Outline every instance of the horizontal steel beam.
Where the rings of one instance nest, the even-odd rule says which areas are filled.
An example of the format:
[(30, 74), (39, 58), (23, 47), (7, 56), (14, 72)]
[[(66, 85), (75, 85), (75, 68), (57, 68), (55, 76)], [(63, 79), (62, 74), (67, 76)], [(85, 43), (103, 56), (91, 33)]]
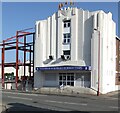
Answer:
[(35, 34), (35, 32), (32, 33), (20, 35), (17, 36), (20, 37), (28, 35)]
[[(28, 49), (24, 49), (24, 47), (29, 47), (29, 45), (27, 46), (22, 46), (18, 47), (18, 50), (26, 51), (31, 52), (29, 51), (33, 52), (33, 50)], [(5, 50), (9, 50), (16, 49), (16, 46), (12, 46), (14, 47), (6, 47)]]
[(2, 46), (11, 44), (15, 44), (17, 42), (8, 42), (10, 43), (6, 43), (0, 44), (0, 46)]
[[(4, 66), (7, 67), (15, 67), (16, 65), (16, 63), (5, 63)], [(24, 64), (24, 63), (19, 63), (18, 66), (23, 66)], [(30, 66), (30, 63), (26, 63), (25, 62), (25, 66)], [(32, 64), (33, 64), (33, 63), (32, 62)], [(31, 66), (32, 66), (32, 65), (31, 64)]]

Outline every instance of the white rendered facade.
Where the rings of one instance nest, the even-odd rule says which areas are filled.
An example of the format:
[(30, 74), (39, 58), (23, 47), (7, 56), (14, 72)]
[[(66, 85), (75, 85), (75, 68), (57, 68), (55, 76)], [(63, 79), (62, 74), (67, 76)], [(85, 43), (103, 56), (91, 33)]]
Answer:
[[(100, 85), (100, 93), (106, 93), (115, 90), (115, 78), (116, 60), (115, 62), (116, 54), (115, 40), (116, 34), (116, 25), (112, 19), (112, 14), (103, 12), (102, 10), (98, 11), (91, 12), (76, 8), (69, 8), (62, 9), (55, 13), (50, 17), (45, 20), (41, 20), (36, 22), (36, 28), (35, 51), (35, 65), (34, 88), (40, 88), (44, 86), (60, 86), (62, 81), (66, 82), (65, 85), (71, 85), (75, 87), (86, 87), (91, 88), (97, 91), (98, 89), (98, 82)], [(100, 76), (99, 82), (98, 80), (98, 71)], [(64, 61), (62, 58), (63, 54), (65, 59)], [(75, 66), (79, 66), (80, 70), (77, 67), (77, 70)], [(69, 69), (63, 69), (64, 67)], [(61, 76), (63, 77), (61, 81)], [(71, 79), (68, 77), (70, 75)], [(54, 67), (60, 68), (58, 69)]]

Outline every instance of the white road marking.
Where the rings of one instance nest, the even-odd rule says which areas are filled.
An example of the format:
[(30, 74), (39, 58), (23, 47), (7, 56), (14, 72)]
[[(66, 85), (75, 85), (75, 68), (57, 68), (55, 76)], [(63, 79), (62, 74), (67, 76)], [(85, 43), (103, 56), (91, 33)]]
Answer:
[(112, 97), (109, 99), (114, 100), (118, 100), (120, 98), (116, 98)]
[(118, 108), (118, 106), (109, 106), (109, 108), (119, 109)]
[(80, 105), (87, 106), (87, 104), (83, 103), (73, 103), (67, 102), (55, 101), (49, 100), (45, 100), (45, 102), (56, 103), (63, 104), (67, 104), (76, 105)]
[(17, 99), (28, 100), (34, 100), (30, 98), (26, 98), (18, 97), (6, 96), (9, 98)]
[(25, 93), (21, 93), (17, 92), (19, 93), (13, 92), (1, 92), (4, 93), (13, 94), (17, 95), (15, 94), (19, 95), (17, 94), (21, 95), (25, 95), (38, 96), (47, 96), (47, 95), (35, 94), (29, 93), (31, 94)]
[(46, 102), (57, 103), (64, 103), (59, 101), (58, 101), (46, 100), (44, 101)]
[(78, 105), (88, 106), (86, 105), (88, 104), (82, 103), (75, 103), (63, 102), (66, 104)]
[(115, 100), (118, 100), (120, 98), (112, 97), (103, 97), (103, 99)]

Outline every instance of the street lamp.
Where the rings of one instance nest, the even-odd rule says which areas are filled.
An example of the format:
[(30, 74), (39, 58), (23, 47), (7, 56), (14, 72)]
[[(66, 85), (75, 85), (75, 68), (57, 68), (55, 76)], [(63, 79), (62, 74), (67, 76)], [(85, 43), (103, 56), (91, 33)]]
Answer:
[(96, 30), (98, 33), (98, 83), (97, 96), (101, 95), (100, 94), (100, 31), (97, 29), (93, 29)]

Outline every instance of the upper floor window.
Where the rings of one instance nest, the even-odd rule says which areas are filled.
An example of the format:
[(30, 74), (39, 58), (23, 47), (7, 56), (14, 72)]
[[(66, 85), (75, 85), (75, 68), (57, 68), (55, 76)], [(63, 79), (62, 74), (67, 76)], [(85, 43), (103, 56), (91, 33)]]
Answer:
[(70, 50), (64, 50), (63, 53), (65, 55), (70, 55)]
[(71, 25), (71, 24), (70, 20), (65, 20), (64, 23), (64, 28), (70, 27)]
[(63, 43), (66, 44), (70, 43), (70, 33), (62, 34), (64, 35), (63, 38), (64, 36)]

